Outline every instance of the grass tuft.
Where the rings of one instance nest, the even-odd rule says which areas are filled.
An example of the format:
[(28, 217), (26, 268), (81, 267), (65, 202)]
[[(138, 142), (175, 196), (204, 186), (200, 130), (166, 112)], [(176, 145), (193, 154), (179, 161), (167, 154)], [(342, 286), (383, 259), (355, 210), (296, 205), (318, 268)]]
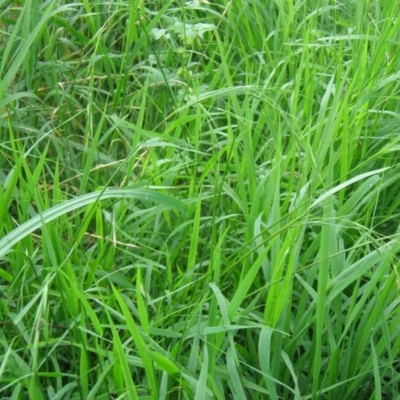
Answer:
[(399, 399), (400, 299), (399, 249), (400, 200), (399, 135), (400, 5), (395, 1), (303, 1), (150, 1), (76, 2), (29, 0), (0, 4), (0, 347), (0, 398), (11, 399), (255, 399)]

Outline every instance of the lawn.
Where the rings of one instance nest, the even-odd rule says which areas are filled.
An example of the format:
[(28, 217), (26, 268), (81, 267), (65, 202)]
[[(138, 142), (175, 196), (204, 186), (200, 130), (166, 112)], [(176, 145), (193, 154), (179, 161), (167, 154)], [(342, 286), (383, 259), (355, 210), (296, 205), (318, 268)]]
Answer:
[(126, 0), (104, 1), (26, 0), (0, 3), (0, 398), (13, 400), (256, 399), (400, 400), (400, 2), (371, 0)]

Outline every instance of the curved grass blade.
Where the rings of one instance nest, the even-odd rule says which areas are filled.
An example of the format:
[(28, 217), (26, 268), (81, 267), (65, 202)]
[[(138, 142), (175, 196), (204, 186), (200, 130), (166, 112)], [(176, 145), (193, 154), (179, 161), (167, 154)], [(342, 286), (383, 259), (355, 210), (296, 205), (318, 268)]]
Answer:
[(45, 224), (69, 212), (85, 206), (100, 200), (115, 198), (119, 199), (126, 198), (138, 199), (140, 200), (154, 202), (175, 210), (179, 212), (185, 212), (185, 205), (180, 201), (170, 196), (147, 189), (107, 189), (102, 192), (98, 191), (83, 195), (64, 202), (47, 210), (44, 212), (32, 218), (15, 229), (0, 240), (0, 257), (3, 257), (14, 245), (34, 231), (40, 228)]
[(385, 171), (390, 168), (389, 167), (386, 167), (379, 169), (361, 174), (354, 177), (343, 183), (336, 186), (324, 193), (319, 197), (311, 204), (310, 209), (314, 208), (325, 200), (346, 187), (361, 180), (380, 173)]

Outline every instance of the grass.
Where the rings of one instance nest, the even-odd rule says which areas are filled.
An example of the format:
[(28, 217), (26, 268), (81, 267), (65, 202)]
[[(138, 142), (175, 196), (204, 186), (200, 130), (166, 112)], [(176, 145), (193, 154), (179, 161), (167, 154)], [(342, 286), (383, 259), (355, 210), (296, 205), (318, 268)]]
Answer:
[(399, 161), (400, 83), (400, 5), (394, 1), (317, 0), (303, 1), (150, 1), (76, 2), (28, 0), (1, 4), (0, 17), (0, 299), (0, 398), (5, 399), (313, 399), (400, 399), (400, 279), (399, 275), (400, 171)]

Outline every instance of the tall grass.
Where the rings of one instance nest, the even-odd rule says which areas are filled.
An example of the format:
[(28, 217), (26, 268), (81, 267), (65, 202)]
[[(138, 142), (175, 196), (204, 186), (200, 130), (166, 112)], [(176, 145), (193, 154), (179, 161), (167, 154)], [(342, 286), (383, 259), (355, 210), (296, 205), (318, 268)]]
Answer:
[(75, 2), (26, 0), (21, 3), (2, 4), (0, 20), (0, 287), (0, 397), (6, 399), (363, 399), (400, 399), (399, 357), (400, 341), (399, 213), (400, 207), (400, 101), (400, 7), (397, 1), (314, 0), (306, 1), (149, 1)]

